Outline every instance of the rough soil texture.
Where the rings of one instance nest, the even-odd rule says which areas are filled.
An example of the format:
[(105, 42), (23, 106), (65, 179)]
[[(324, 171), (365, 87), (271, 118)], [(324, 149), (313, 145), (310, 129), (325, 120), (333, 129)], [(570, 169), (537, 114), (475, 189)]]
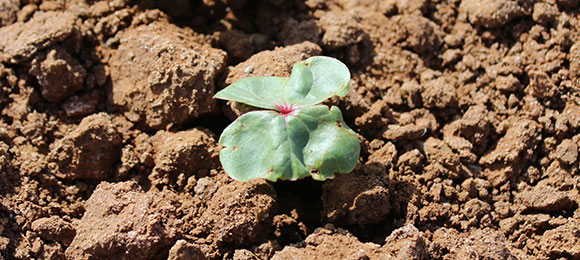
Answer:
[[(417, 0), (300, 0), (278, 1), (216, 0), (194, 1), (171, 0), (0, 0), (0, 217), (0, 259), (226, 259), (247, 260), (276, 259), (580, 259), (580, 1), (576, 0)], [(219, 136), (227, 124), (253, 107), (211, 99), (217, 90), (247, 76), (288, 76), (294, 63), (316, 55), (332, 56), (346, 63), (352, 74), (350, 95), (324, 101), (341, 109), (347, 123), (360, 135), (361, 157), (353, 172), (322, 183), (310, 179), (273, 183), (261, 179), (245, 183), (231, 180), (219, 165)]]
[(110, 62), (110, 70), (111, 78), (109, 98), (111, 103), (118, 107), (129, 120), (149, 128), (162, 129), (171, 124), (180, 124), (206, 113), (213, 112), (215, 101), (212, 97), (214, 92), (214, 84), (216, 76), (222, 71), (225, 65), (226, 52), (202, 45), (193, 32), (163, 23), (152, 23), (148, 25), (142, 25), (119, 34), (119, 45), (117, 50), (113, 52)]

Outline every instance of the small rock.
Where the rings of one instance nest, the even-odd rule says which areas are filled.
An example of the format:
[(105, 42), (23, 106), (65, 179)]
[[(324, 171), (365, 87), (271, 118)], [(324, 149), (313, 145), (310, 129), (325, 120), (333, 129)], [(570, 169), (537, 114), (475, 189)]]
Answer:
[(243, 70), (244, 74), (248, 74), (253, 72), (254, 71), (254, 67), (252, 66), (248, 66)]
[(100, 96), (98, 91), (94, 91), (89, 94), (74, 95), (67, 99), (62, 103), (62, 107), (69, 118), (70, 117), (80, 117), (88, 115), (93, 113), (97, 110), (97, 106), (99, 105)]

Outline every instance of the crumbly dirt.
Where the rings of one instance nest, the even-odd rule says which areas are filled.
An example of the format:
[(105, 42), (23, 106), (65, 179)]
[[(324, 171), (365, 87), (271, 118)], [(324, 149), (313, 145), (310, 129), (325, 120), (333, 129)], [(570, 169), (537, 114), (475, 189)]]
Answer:
[[(417, 0), (286, 0), (192, 0), (0, 0), (0, 216), (0, 259), (421, 259), (580, 259), (580, 1), (576, 0)], [(289, 76), (293, 63), (317, 55), (333, 56), (346, 63), (352, 75), (350, 94), (324, 102), (341, 108), (347, 124), (360, 135), (361, 156), (354, 172), (323, 182), (308, 179), (273, 183), (261, 179), (245, 183), (228, 178), (219, 164), (219, 136), (228, 123), (254, 107), (212, 99), (216, 91), (247, 76)]]

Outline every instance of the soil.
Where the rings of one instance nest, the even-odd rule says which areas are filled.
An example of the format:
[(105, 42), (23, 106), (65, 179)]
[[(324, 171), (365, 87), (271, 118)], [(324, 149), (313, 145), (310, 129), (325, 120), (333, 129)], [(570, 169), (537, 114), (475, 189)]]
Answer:
[[(580, 0), (380, 0), (247, 1), (243, 0), (0, 0), (0, 259), (500, 259), (580, 259)], [(251, 108), (241, 104), (212, 100), (214, 92), (246, 76), (288, 76), (293, 63), (315, 55), (335, 56), (349, 66), (352, 75), (350, 95), (325, 101), (342, 109), (347, 124), (360, 135), (361, 157), (354, 171), (324, 182), (309, 179), (272, 183), (261, 179), (243, 183), (229, 178), (220, 166), (218, 137), (228, 123)]]

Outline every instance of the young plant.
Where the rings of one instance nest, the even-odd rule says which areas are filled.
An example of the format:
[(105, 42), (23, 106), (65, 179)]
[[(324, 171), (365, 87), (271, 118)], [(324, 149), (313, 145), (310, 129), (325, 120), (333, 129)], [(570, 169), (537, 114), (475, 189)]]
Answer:
[(224, 146), (220, 153), (220, 160), (227, 174), (236, 180), (247, 181), (258, 178), (265, 178), (271, 181), (282, 180), (294, 180), (310, 176), (318, 181), (333, 178), (335, 173), (349, 173), (355, 166), (359, 157), (360, 147), (356, 133), (345, 124), (340, 109), (318, 104), (334, 95), (344, 96), (348, 93), (350, 77), (349, 69), (342, 63), (334, 58), (318, 56), (297, 63), (292, 67), (291, 77), (248, 77), (235, 82), (216, 94), (215, 98), (240, 102), (266, 110), (248, 112), (239, 117), (224, 130), (219, 140), (220, 144)]

